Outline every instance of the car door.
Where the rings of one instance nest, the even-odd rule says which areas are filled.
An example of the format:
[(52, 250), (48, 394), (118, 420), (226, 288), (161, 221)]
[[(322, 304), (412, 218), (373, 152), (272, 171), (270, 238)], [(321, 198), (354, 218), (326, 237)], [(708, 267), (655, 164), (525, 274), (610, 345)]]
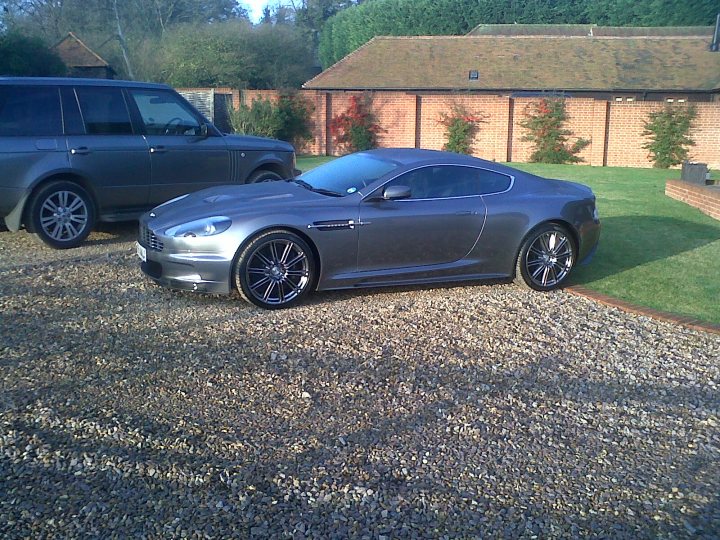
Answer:
[[(63, 131), (59, 91), (56, 86), (1, 85), (0, 90), (0, 220), (13, 210), (20, 201), (23, 191), (31, 186), (36, 179), (46, 171), (65, 167), (67, 147)], [(15, 226), (19, 226), (21, 216), (17, 214)]]
[[(385, 270), (450, 263), (461, 259), (472, 249), (481, 233), (485, 216), (485, 206), (481, 196), (474, 193), (473, 187), (467, 188), (473, 169), (469, 168), (443, 165), (423, 167), (400, 175), (364, 199), (359, 209), (359, 224), (358, 271)], [(389, 186), (406, 186), (410, 188), (410, 197), (399, 200), (384, 200), (381, 195)]]
[(134, 131), (127, 105), (121, 86), (78, 86), (61, 88), (68, 147), (68, 156), (72, 169), (85, 178), (89, 180), (95, 193), (101, 214), (118, 213), (129, 210), (145, 207), (148, 202), (151, 169), (147, 143), (142, 135)]
[(229, 182), (230, 160), (228, 149), (222, 137), (211, 128), (204, 136), (202, 126), (205, 122), (180, 96), (171, 90), (161, 89), (142, 89), (132, 88), (128, 91), (141, 119), (150, 151), (152, 170), (152, 181), (150, 191), (150, 200), (152, 204), (157, 204), (186, 193), (204, 188)]

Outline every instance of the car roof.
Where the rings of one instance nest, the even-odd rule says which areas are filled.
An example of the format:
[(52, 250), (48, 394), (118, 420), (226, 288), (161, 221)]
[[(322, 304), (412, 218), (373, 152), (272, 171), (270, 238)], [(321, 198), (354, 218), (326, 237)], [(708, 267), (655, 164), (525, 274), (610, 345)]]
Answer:
[(375, 156), (381, 159), (397, 162), (405, 166), (420, 165), (428, 165), (436, 163), (459, 165), (465, 165), (486, 168), (514, 176), (522, 172), (502, 164), (467, 155), (443, 151), (411, 148), (382, 148), (365, 151), (364, 153)]
[(141, 82), (120, 80), (81, 78), (41, 77), (0, 77), (0, 85), (17, 85), (40, 86), (96, 86), (129, 87), (142, 88), (169, 89), (170, 87), (164, 84)]

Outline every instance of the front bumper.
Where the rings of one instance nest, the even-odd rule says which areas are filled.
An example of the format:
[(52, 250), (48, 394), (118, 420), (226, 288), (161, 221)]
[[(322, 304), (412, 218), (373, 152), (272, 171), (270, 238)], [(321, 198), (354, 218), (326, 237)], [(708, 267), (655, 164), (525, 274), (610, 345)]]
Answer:
[(145, 250), (146, 261), (142, 261), (140, 266), (143, 273), (159, 285), (174, 289), (214, 294), (230, 294), (231, 290), (230, 281), (234, 256), (219, 253), (196, 250), (189, 250), (177, 239), (152, 235), (153, 241), (148, 241), (147, 231), (143, 232), (145, 225), (141, 219), (140, 225), (141, 231), (138, 242)]

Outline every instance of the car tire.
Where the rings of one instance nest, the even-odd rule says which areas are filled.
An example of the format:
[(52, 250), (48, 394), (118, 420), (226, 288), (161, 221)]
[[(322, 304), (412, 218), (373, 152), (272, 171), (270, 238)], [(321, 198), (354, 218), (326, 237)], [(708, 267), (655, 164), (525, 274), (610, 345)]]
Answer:
[(279, 309), (293, 306), (299, 302), (314, 288), (316, 275), (316, 265), (313, 253), (309, 245), (296, 234), (283, 230), (271, 230), (255, 237), (243, 248), (236, 259), (233, 272), (235, 284), (240, 294), (246, 301), (265, 309)]
[(75, 183), (67, 181), (55, 181), (42, 186), (32, 197), (29, 207), (30, 230), (36, 234), (44, 243), (56, 249), (67, 249), (77, 247), (88, 237), (95, 224), (95, 209), (91, 198), (85, 189)]
[(561, 287), (566, 280), (574, 265), (576, 251), (573, 238), (566, 229), (558, 225), (549, 223), (534, 229), (524, 240), (517, 258), (515, 272), (515, 283), (527, 288), (539, 291), (549, 291)]
[(248, 177), (247, 183), (254, 183), (267, 182), (281, 180), (282, 178), (280, 175), (273, 171), (262, 169), (254, 172)]

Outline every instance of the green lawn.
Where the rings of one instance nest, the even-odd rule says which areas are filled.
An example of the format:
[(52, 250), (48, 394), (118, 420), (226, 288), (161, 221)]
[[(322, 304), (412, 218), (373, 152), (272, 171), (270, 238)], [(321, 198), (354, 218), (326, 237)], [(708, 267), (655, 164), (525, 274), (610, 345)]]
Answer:
[[(591, 187), (597, 196), (603, 229), (599, 248), (591, 265), (576, 268), (570, 282), (632, 303), (720, 324), (720, 222), (683, 203), (670, 199), (664, 195), (665, 180), (679, 177), (679, 170), (641, 169), (568, 165), (518, 164), (511, 166), (543, 176), (579, 181)], [(325, 157), (298, 158), (298, 167), (305, 170), (332, 159)]]

